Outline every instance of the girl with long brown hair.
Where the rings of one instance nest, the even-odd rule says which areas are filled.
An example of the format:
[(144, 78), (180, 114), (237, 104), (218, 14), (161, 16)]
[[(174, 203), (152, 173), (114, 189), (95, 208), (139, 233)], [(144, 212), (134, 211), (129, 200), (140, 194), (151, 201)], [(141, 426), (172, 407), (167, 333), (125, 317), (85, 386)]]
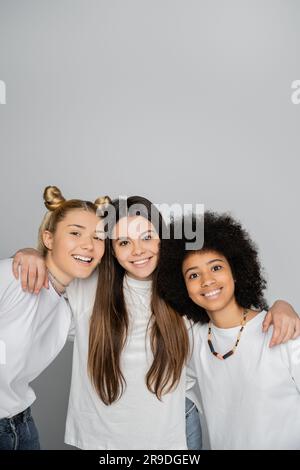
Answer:
[[(103, 445), (109, 448), (145, 448), (186, 449), (184, 400), (185, 394), (185, 366), (189, 349), (188, 336), (185, 321), (159, 297), (157, 290), (156, 268), (158, 263), (160, 239), (165, 228), (161, 214), (151, 202), (141, 197), (131, 197), (126, 200), (126, 205), (122, 212), (122, 200), (113, 201), (112, 206), (115, 210), (107, 218), (107, 239), (106, 254), (101, 264), (94, 308), (90, 323), (89, 342), (88, 371), (95, 389), (102, 403), (99, 419), (103, 421), (103, 430), (109, 425), (112, 429), (111, 435), (103, 440)], [(79, 405), (74, 404), (79, 419)]]

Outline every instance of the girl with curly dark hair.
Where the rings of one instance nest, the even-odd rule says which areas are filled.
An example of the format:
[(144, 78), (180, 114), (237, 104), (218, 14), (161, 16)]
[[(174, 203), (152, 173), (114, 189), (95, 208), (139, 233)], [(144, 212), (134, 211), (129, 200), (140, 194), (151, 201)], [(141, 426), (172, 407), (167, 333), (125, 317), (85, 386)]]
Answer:
[[(257, 248), (241, 225), (230, 216), (207, 212), (204, 217), (204, 241), (202, 249), (188, 250), (184, 236), (180, 239), (175, 238), (163, 244), (158, 279), (163, 298), (175, 309), (182, 314), (186, 314), (197, 322), (190, 331), (193, 342), (193, 350), (189, 366), (189, 373), (196, 380), (189, 396), (204, 412), (211, 449), (300, 449), (300, 339), (272, 348), (268, 344), (273, 332), (263, 333), (261, 326), (267, 307), (263, 294), (266, 284), (261, 271)], [(196, 218), (179, 220), (186, 232), (186, 223), (195, 224)], [(172, 223), (174, 234), (177, 223)]]

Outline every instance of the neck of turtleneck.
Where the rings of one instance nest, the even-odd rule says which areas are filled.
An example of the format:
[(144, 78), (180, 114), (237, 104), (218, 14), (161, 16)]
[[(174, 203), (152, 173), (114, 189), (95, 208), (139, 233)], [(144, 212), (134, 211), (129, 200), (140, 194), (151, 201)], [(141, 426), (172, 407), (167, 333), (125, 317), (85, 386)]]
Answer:
[(147, 291), (151, 290), (152, 286), (152, 280), (141, 280), (135, 279), (131, 277), (126, 274), (124, 277), (124, 282), (129, 288), (138, 289), (142, 290)]

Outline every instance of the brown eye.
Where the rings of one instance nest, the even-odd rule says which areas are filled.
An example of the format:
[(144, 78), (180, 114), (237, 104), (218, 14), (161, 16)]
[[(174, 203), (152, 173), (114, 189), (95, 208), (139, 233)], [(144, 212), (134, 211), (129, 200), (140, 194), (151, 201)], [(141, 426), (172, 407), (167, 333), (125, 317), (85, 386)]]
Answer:
[(218, 271), (222, 269), (222, 266), (218, 265), (214, 265), (216, 266), (213, 266), (212, 270), (215, 272), (216, 271)]
[(192, 273), (189, 277), (189, 279), (196, 279), (198, 276), (198, 274), (194, 273)]
[(100, 241), (104, 241), (104, 238), (98, 237), (94, 237), (95, 240)]

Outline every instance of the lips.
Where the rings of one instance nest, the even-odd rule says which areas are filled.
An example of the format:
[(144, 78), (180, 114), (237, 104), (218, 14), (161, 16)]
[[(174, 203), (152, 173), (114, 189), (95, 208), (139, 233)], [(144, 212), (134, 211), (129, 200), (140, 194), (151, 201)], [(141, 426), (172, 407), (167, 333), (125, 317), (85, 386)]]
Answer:
[(202, 296), (203, 296), (208, 299), (214, 299), (218, 297), (221, 292), (222, 288), (218, 288), (202, 294)]
[(148, 257), (150, 258), (146, 258), (139, 260), (133, 261), (131, 262), (134, 266), (139, 267), (143, 267), (149, 262), (152, 257)]
[(77, 261), (83, 264), (90, 264), (93, 260), (93, 258), (92, 257), (88, 257), (80, 255), (72, 255), (73, 258)]

